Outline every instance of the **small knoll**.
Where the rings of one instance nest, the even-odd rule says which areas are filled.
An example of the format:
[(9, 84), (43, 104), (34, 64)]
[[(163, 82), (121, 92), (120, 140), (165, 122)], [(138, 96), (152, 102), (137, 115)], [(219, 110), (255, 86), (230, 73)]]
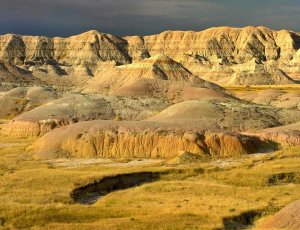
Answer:
[[(214, 89), (214, 87), (205, 87), (204, 83), (202, 88), (196, 84), (174, 81), (168, 81), (156, 79), (138, 79), (131, 84), (127, 86), (122, 87), (112, 92), (113, 95), (116, 95), (130, 97), (146, 97), (163, 98), (171, 102), (176, 103), (188, 100), (203, 98), (221, 98), (232, 97), (224, 92), (224, 90)], [(208, 84), (207, 86), (213, 86)]]
[(257, 227), (254, 229), (261, 230), (270, 230), (281, 229), (296, 230), (300, 229), (300, 202), (299, 200), (292, 203), (281, 210), (273, 216)]
[(214, 130), (218, 129), (236, 131), (241, 131), (258, 130), (278, 126), (282, 124), (287, 124), (295, 122), (300, 119), (299, 111), (274, 109), (273, 107), (261, 106), (232, 99), (212, 99), (208, 98), (206, 99), (185, 101), (171, 106), (159, 113), (148, 119), (150, 121), (162, 122), (172, 124), (179, 124), (188, 126), (199, 127), (206, 129), (210, 129)]
[[(300, 110), (300, 92), (287, 92), (285, 90), (271, 89), (267, 89), (269, 90), (264, 90), (260, 92), (249, 92), (245, 93), (236, 96), (239, 97), (239, 98), (259, 104), (269, 105), (274, 106), (278, 108), (295, 109), (296, 109)], [(300, 87), (299, 90), (300, 91)]]
[(112, 157), (149, 158), (173, 158), (177, 156), (179, 152), (184, 151), (203, 156), (229, 156), (247, 154), (253, 153), (259, 149), (261, 145), (260, 140), (254, 137), (249, 137), (244, 135), (229, 133), (215, 133), (198, 131), (192, 128), (178, 127), (161, 123), (140, 121), (90, 121), (86, 122), (81, 122), (53, 130), (37, 140), (30, 148), (36, 158), (48, 159), (57, 158), (108, 158)]
[(272, 128), (263, 130), (260, 131), (255, 134), (256, 135), (262, 138), (274, 141), (275, 142), (279, 143), (284, 146), (291, 146), (300, 145), (300, 122), (298, 122), (293, 124), (282, 126)]

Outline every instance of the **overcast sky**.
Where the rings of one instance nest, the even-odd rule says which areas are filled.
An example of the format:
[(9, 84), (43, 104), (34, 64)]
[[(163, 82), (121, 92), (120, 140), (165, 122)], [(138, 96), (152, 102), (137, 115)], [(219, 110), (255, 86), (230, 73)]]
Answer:
[(249, 25), (262, 25), (276, 29), (281, 29), (283, 28), (296, 31), (300, 31), (300, 0), (0, 0), (0, 34), (10, 33), (40, 35), (55, 36), (67, 36), (73, 34), (77, 34), (88, 30), (95, 29), (101, 32), (113, 33), (119, 36), (137, 34), (141, 35), (158, 33), (165, 30), (194, 30), (198, 31), (213, 26), (232, 26), (241, 27)]

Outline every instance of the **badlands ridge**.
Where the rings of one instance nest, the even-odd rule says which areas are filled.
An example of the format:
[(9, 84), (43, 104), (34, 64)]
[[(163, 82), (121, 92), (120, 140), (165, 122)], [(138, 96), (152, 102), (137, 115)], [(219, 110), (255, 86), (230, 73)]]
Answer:
[[(55, 158), (68, 157), (93, 158), (97, 157), (172, 158), (183, 152), (191, 153), (201, 156), (229, 156), (268, 151), (279, 148), (283, 145), (300, 145), (300, 139), (300, 95), (298, 83), (300, 79), (300, 34), (288, 30), (276, 31), (263, 27), (251, 27), (241, 28), (219, 27), (199, 32), (167, 31), (157, 35), (145, 36), (129, 36), (121, 38), (113, 35), (91, 31), (67, 38), (49, 38), (41, 36), (23, 36), (10, 34), (0, 36), (0, 77), (1, 81), (0, 104), (0, 118), (6, 120), (1, 130), (1, 135), (26, 138), (31, 137), (38, 139), (27, 149), (37, 158)], [(263, 85), (269, 85), (270, 89), (258, 88)], [(234, 86), (244, 90), (229, 90)], [(254, 84), (259, 90), (250, 90)], [(285, 88), (273, 87), (285, 84)]]

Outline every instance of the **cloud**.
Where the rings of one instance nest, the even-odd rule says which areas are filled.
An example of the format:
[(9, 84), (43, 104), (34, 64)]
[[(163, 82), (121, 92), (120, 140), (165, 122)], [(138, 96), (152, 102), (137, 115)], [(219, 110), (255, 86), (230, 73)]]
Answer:
[(156, 33), (167, 29), (186, 30), (201, 30), (213, 26), (219, 26), (226, 25), (230, 26), (263, 25), (277, 29), (284, 28), (300, 31), (300, 21), (299, 17), (300, 9), (300, 4), (298, 0), (253, 0), (251, 1), (241, 0), (130, 0), (23, 0), (0, 0), (0, 33), (41, 34), (51, 36), (66, 36), (92, 29), (119, 35), (136, 34), (147, 34)]

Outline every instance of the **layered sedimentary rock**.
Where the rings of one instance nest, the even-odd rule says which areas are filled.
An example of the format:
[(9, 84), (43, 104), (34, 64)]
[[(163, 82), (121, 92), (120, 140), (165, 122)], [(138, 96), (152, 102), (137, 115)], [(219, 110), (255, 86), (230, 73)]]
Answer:
[(82, 95), (71, 95), (50, 102), (46, 104), (22, 114), (18, 116), (2, 128), (1, 133), (5, 135), (21, 137), (30, 137), (43, 135), (53, 129), (57, 127), (74, 123), (82, 120), (105, 119), (109, 119), (113, 117), (113, 113), (111, 109), (107, 107), (105, 102), (101, 101), (95, 101), (86, 97)]
[(6, 62), (18, 65), (23, 64), (25, 60), (26, 56), (26, 47), (22, 37), (17, 35), (7, 34), (9, 35), (6, 35), (0, 36), (0, 59), (4, 62)]
[[(113, 35), (91, 31), (67, 38), (56, 38), (10, 35), (0, 35), (0, 60), (21, 66), (34, 72), (42, 71), (59, 75), (72, 75), (83, 74), (89, 76), (94, 76), (96, 72), (101, 72), (99, 63), (106, 62), (113, 62), (118, 65), (122, 65), (136, 62), (158, 55), (163, 54), (180, 63), (190, 70), (193, 74), (215, 82), (234, 84), (281, 84), (294, 83), (290, 77), (298, 78), (300, 71), (299, 57), (300, 39), (299, 34), (288, 30), (276, 31), (263, 27), (249, 27), (241, 28), (219, 27), (199, 32), (185, 31), (167, 31), (160, 34), (148, 36), (131, 36), (120, 38)], [(249, 62), (253, 62), (254, 69), (248, 69)], [(164, 77), (157, 68), (156, 76)]]
[[(160, 53), (164, 54), (181, 63), (195, 74), (201, 76), (205, 75), (207, 80), (216, 82), (229, 83), (222, 78), (231, 79), (230, 84), (269, 84), (273, 84), (272, 82), (279, 84), (292, 83), (293, 81), (280, 71), (293, 72), (293, 76), (297, 71), (295, 66), (299, 66), (296, 61), (296, 53), (300, 47), (300, 40), (298, 34), (290, 31), (275, 31), (262, 27), (233, 28), (227, 27), (218, 27), (199, 32), (167, 31), (157, 35), (143, 37), (139, 38), (126, 37), (129, 44), (129, 51), (132, 53), (149, 53), (151, 56)], [(249, 71), (243, 64), (254, 60), (258, 63), (263, 63), (254, 71)], [(269, 63), (271, 61), (275, 61), (275, 66)], [(249, 76), (251, 81), (243, 78)], [(218, 71), (221, 67), (222, 71)], [(273, 77), (274, 73), (276, 77)]]
[(113, 35), (99, 33), (96, 31), (90, 31), (85, 33), (67, 38), (49, 38), (42, 36), (30, 36), (8, 35), (4, 35), (0, 36), (0, 59), (17, 65), (22, 64), (25, 62), (30, 62), (26, 64), (34, 64), (34, 62), (41, 63), (48, 60), (54, 60), (63, 65), (73, 65), (85, 63), (95, 64), (99, 61), (115, 61), (122, 64), (130, 62), (131, 60), (126, 51), (126, 41)]
[[(95, 77), (91, 78), (82, 88), (84, 93), (96, 93), (109, 92), (111, 93), (117, 90), (131, 85), (132, 84), (136, 84), (142, 79), (150, 79), (159, 81), (163, 84), (169, 84), (166, 82), (181, 82), (182, 85), (189, 83), (191, 87), (207, 88), (221, 92), (227, 92), (224, 88), (210, 82), (204, 80), (192, 74), (192, 73), (179, 63), (164, 55), (156, 55), (141, 61), (126, 65), (118, 66), (107, 64), (94, 73)], [(163, 80), (167, 83), (162, 82)], [(158, 88), (155, 89), (162, 90)]]
[(41, 136), (55, 128), (82, 121), (99, 119), (106, 120), (145, 120), (159, 122), (187, 127), (195, 127), (201, 130), (252, 131), (254, 131), (294, 123), (300, 120), (300, 115), (298, 111), (282, 109), (276, 109), (271, 107), (258, 105), (244, 102), (218, 92), (199, 88), (200, 91), (196, 91), (196, 96), (201, 98), (201, 93), (205, 94), (202, 99), (192, 100), (183, 100), (186, 97), (193, 96), (193, 92), (179, 96), (176, 98), (184, 101), (172, 105), (172, 98), (163, 97), (159, 98), (151, 97), (134, 97), (130, 98), (118, 96), (90, 95), (73, 94), (50, 102), (18, 116), (10, 122), (3, 126), (1, 133), (7, 135), (22, 137), (35, 136)]
[(284, 61), (288, 61), (292, 60), (294, 55), (300, 47), (300, 42), (299, 35), (293, 32), (284, 30), (280, 31), (276, 31), (263, 27), (248, 27), (242, 28), (219, 27), (206, 30), (201, 32), (167, 31), (157, 35), (149, 36), (145, 36), (141, 39), (131, 39), (131, 37), (125, 37), (129, 42), (129, 49), (141, 47), (141, 50), (147, 49), (150, 55), (161, 53), (167, 55), (176, 60), (180, 60), (185, 55), (193, 56), (195, 60), (224, 63), (244, 63), (256, 58), (262, 61), (269, 60), (276, 60), (280, 59)]
[(128, 121), (130, 122), (102, 121), (90, 121), (71, 125), (54, 130), (37, 140), (30, 148), (36, 158), (48, 159), (55, 158), (63, 158), (67, 157), (74, 158), (93, 158), (97, 157), (101, 158), (116, 157), (147, 158), (170, 158), (175, 157), (182, 151), (188, 152), (202, 156), (208, 155), (229, 156), (253, 153), (259, 149), (261, 142), (256, 138), (237, 134), (223, 133), (200, 132), (196, 130), (171, 126), (160, 123), (146, 122), (142, 121), (138, 122)]

